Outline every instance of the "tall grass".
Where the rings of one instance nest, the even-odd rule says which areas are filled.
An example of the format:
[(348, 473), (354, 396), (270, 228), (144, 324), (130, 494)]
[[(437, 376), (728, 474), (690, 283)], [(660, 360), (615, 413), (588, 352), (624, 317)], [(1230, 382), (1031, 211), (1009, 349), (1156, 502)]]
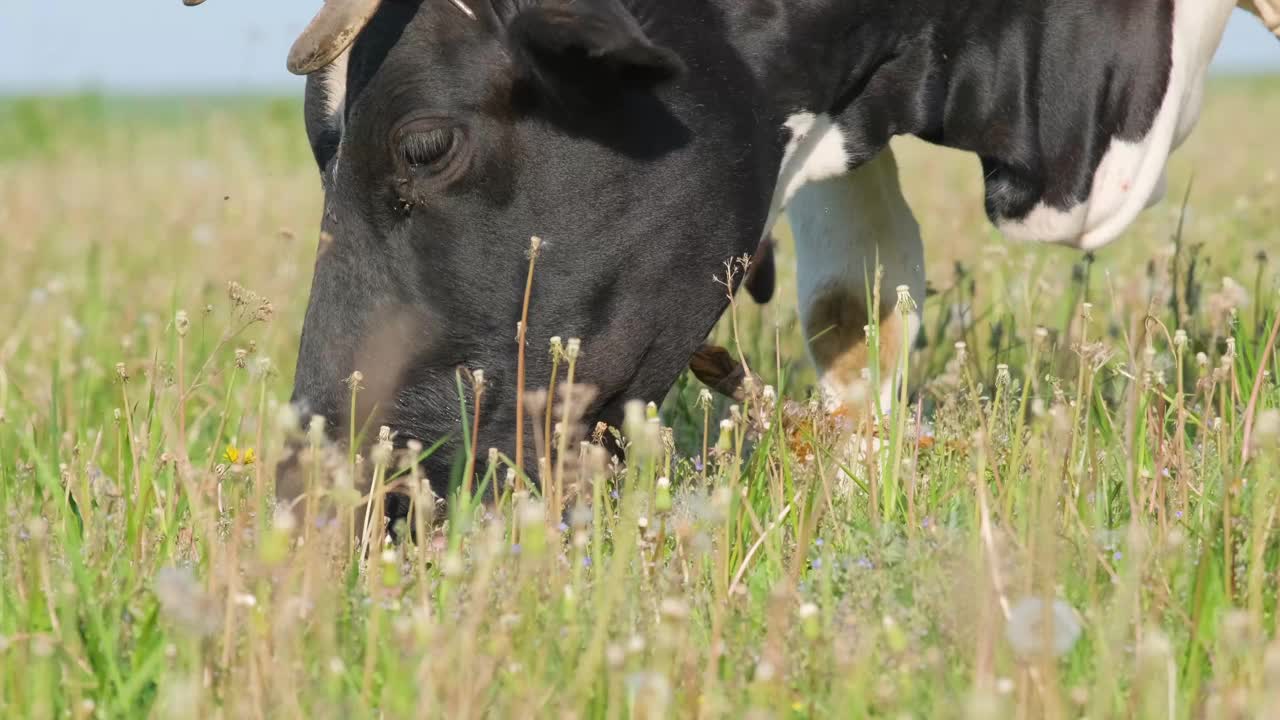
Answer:
[[(932, 295), (923, 299), (926, 339), (909, 352), (909, 383), (885, 411), (879, 450), (853, 446), (841, 421), (819, 413), (791, 299), (785, 237), (780, 300), (762, 309), (740, 300), (714, 338), (748, 363), (761, 382), (742, 404), (708, 397), (685, 376), (661, 408), (630, 407), (621, 435), (629, 463), (612, 463), (577, 416), (590, 389), (573, 375), (577, 355), (595, 352), (590, 337), (553, 347), (559, 379), (527, 377), (529, 422), (550, 482), (544, 491), (512, 483), (476, 437), (449, 503), (433, 497), (412, 461), (435, 448), (397, 450), (375, 427), (367, 458), (331, 444), (320, 426), (296, 436), (308, 491), (291, 512), (274, 507), (273, 469), (299, 420), (284, 407), (306, 292), (319, 191), (292, 107), (266, 103), (168, 105), (161, 111), (119, 101), (23, 101), (0, 111), (23, 122), (0, 126), (0, 324), (0, 712), (5, 717), (1201, 717), (1266, 717), (1280, 700), (1277, 510), (1280, 505), (1280, 362), (1274, 351), (1280, 296), (1272, 256), (1280, 238), (1276, 155), (1259, 152), (1280, 114), (1280, 85), (1256, 82), (1217, 86), (1200, 132), (1172, 167), (1171, 187), (1192, 189), (1147, 214), (1128, 237), (1095, 258), (999, 241), (981, 219), (976, 164), (954, 154), (903, 144), (903, 177), (930, 244)], [(387, 491), (410, 495), (417, 542), (390, 543), (377, 519)], [(483, 378), (458, 378), (478, 398)], [(464, 433), (477, 408), (463, 404)]]

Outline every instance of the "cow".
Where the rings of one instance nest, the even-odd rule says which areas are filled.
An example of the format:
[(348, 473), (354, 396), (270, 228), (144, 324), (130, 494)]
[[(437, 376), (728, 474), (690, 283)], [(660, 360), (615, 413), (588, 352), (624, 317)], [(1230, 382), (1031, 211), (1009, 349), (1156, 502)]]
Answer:
[[(519, 361), (515, 338), (524, 337), (529, 385), (545, 386), (553, 368), (545, 350), (552, 336), (584, 338), (576, 379), (597, 388), (583, 418), (618, 425), (627, 400), (661, 401), (727, 308), (725, 260), (754, 253), (785, 211), (792, 222), (798, 266), (798, 310), (824, 398), (833, 410), (851, 401), (870, 359), (864, 327), (878, 315), (883, 368), (897, 367), (897, 348), (919, 331), (920, 312), (895, 313), (893, 291), (869, 309), (869, 277), (921, 300), (925, 291), (923, 245), (918, 225), (902, 192), (890, 139), (903, 134), (973, 153), (981, 160), (988, 218), (1008, 237), (1094, 249), (1111, 242), (1164, 191), (1166, 160), (1196, 125), (1207, 70), (1235, 0), (328, 0), (289, 53), (289, 70), (306, 76), (305, 123), (324, 191), (321, 237), (302, 333), (292, 402), (336, 430), (347, 422), (353, 372), (366, 378), (357, 420), (387, 424), (401, 443), (452, 438), (423, 465), (440, 493), (462, 448), (460, 426), (476, 400), (457, 369), (485, 371), (476, 445), (536, 458), (531, 432), (517, 431)], [(524, 327), (522, 323), (531, 236), (541, 237)], [(1275, 26), (1274, 0), (1260, 0), (1255, 10)], [(891, 393), (896, 375), (887, 371), (880, 393)]]

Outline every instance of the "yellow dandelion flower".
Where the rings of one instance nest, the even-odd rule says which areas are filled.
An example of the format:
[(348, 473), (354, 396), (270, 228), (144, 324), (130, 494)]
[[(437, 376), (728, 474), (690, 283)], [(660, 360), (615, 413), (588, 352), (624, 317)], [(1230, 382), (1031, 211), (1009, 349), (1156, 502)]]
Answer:
[(238, 449), (233, 445), (228, 445), (224, 453), (224, 457), (229, 464), (236, 464), (239, 460), (240, 454)]
[(244, 450), (242, 462), (245, 466), (251, 465), (255, 462), (256, 456), (255, 452), (253, 448), (248, 448)]

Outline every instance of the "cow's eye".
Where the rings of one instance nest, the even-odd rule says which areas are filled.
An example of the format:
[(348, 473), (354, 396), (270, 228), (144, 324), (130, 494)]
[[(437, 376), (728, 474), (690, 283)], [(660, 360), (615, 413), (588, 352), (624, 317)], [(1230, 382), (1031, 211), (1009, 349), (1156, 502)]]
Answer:
[(437, 169), (446, 164), (457, 143), (458, 129), (449, 126), (423, 127), (409, 126), (400, 133), (399, 149), (405, 162), (410, 169), (430, 171)]

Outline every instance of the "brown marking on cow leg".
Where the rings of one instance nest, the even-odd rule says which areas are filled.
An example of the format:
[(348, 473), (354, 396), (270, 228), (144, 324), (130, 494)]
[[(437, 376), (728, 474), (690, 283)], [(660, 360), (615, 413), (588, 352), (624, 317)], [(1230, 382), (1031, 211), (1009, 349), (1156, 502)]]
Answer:
[(865, 295), (851, 288), (833, 287), (820, 294), (807, 310), (803, 323), (811, 354), (821, 374), (825, 390), (835, 396), (829, 399), (839, 404), (841, 413), (856, 419), (866, 417), (877, 394), (882, 397), (887, 389), (891, 389), (897, 372), (906, 323), (893, 307), (882, 304), (879, 320), (879, 372), (883, 388), (868, 388), (862, 372), (871, 366), (870, 346), (867, 339), (866, 328), (870, 323)]
[[(892, 149), (886, 148), (875, 158), (846, 175), (810, 184), (798, 190), (788, 209), (796, 245), (799, 307), (812, 358), (818, 368), (828, 409), (836, 413), (844, 403), (846, 415), (864, 415), (878, 397), (882, 409), (891, 397), (903, 342), (912, 337), (920, 321), (917, 310), (905, 315), (897, 311), (898, 287), (906, 287), (918, 301), (924, 298), (923, 248), (919, 228), (902, 193)], [(865, 327), (878, 317), (880, 357), (869, 358)], [(878, 364), (881, 387), (868, 387), (862, 372), (872, 364)], [(868, 307), (875, 281), (880, 289), (877, 309)]]

